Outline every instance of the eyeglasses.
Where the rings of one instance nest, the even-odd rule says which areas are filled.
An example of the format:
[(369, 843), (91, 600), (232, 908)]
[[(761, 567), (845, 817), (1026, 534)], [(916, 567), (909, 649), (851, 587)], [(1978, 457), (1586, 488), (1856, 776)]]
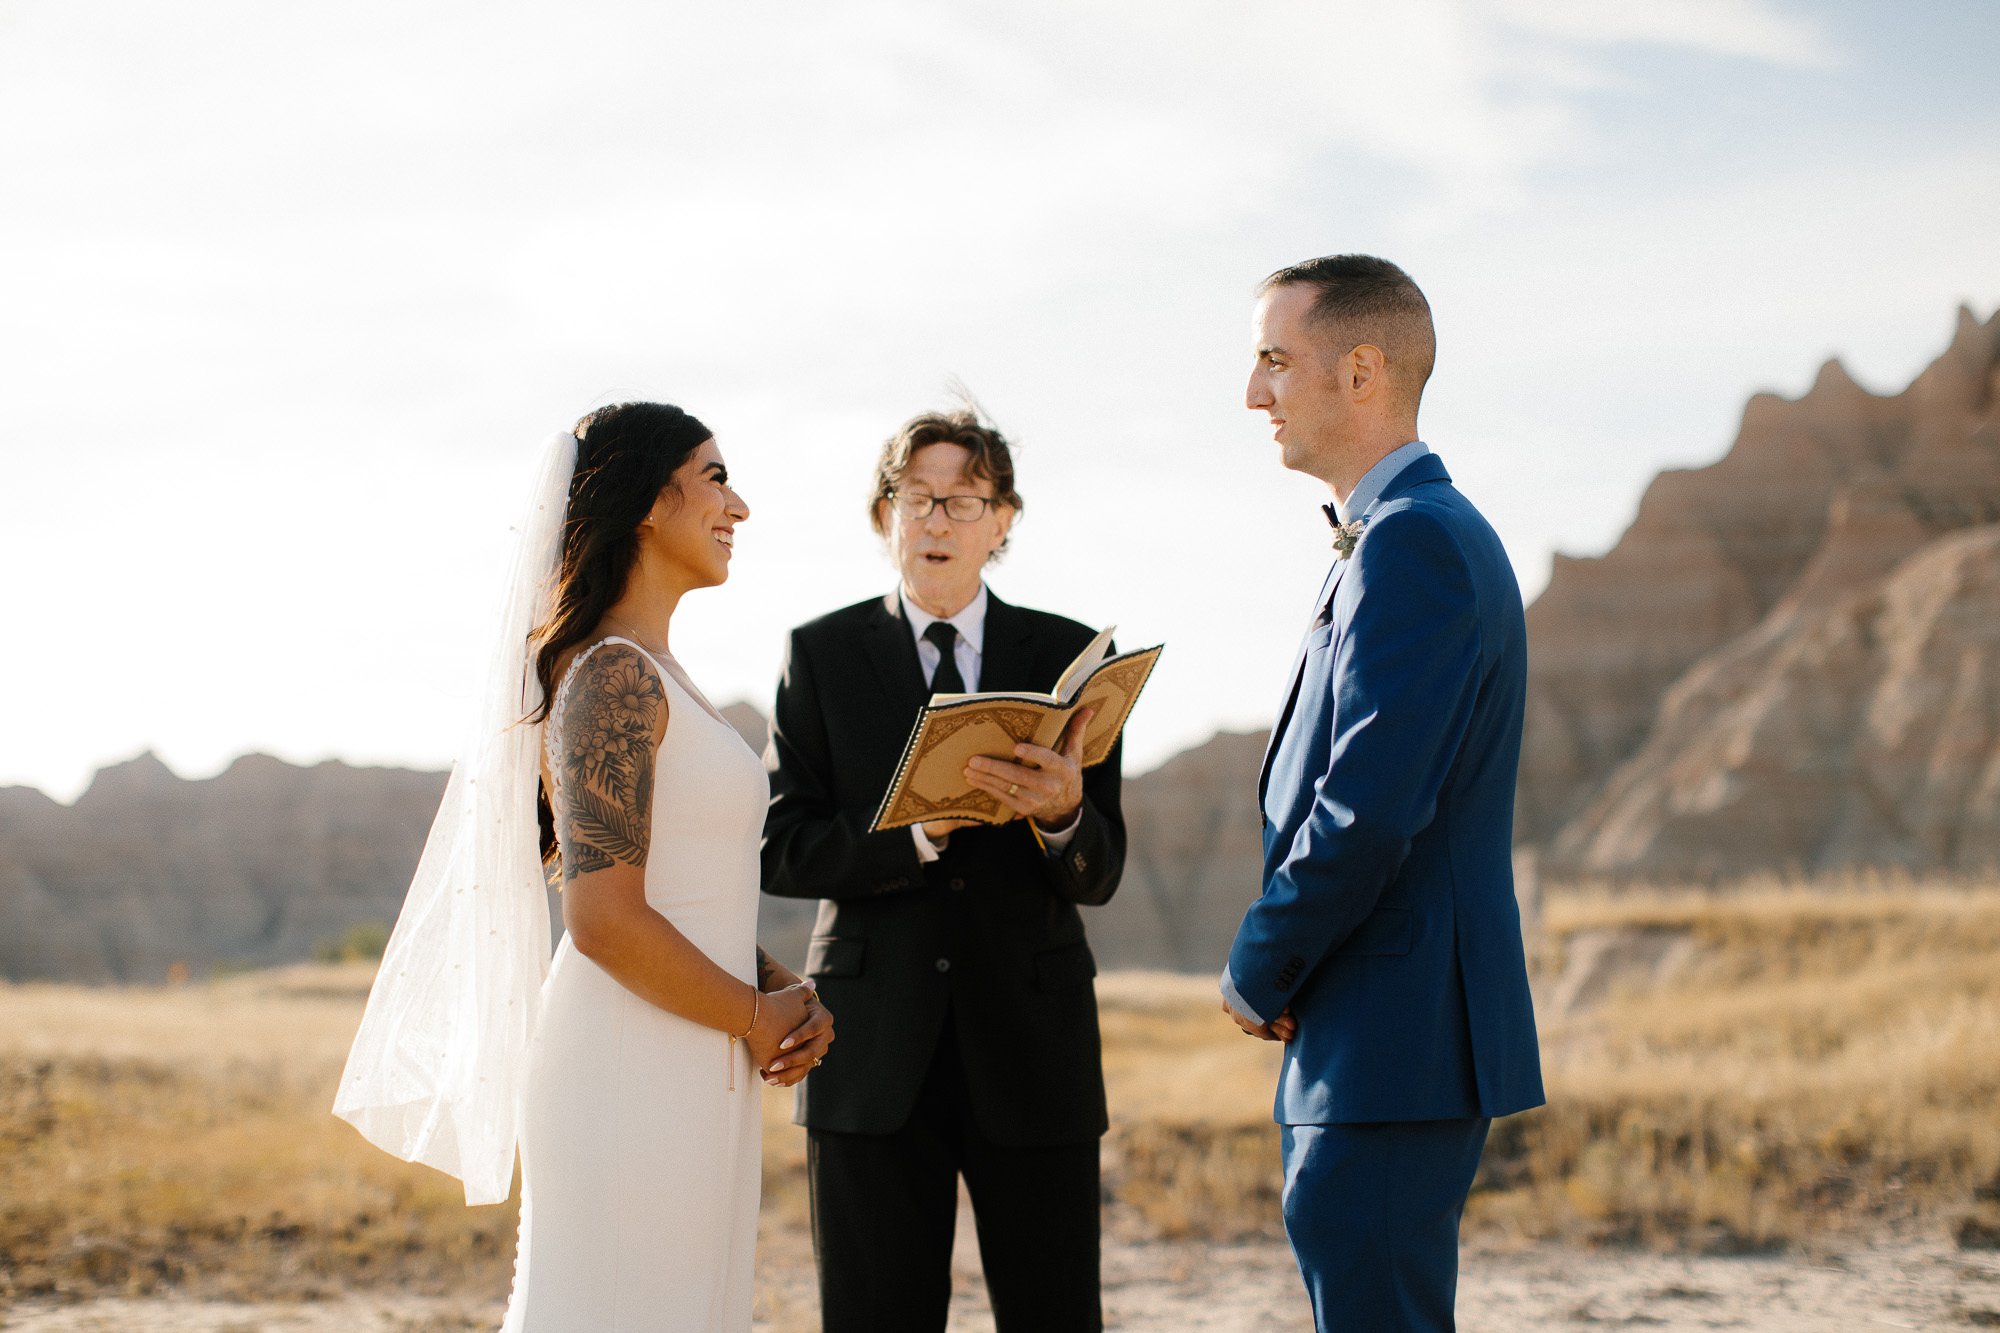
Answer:
[(935, 508), (941, 505), (947, 517), (954, 522), (967, 523), (979, 520), (996, 501), (977, 495), (953, 495), (941, 497), (917, 493), (891, 492), (887, 495), (898, 515), (907, 520), (918, 521), (928, 518)]

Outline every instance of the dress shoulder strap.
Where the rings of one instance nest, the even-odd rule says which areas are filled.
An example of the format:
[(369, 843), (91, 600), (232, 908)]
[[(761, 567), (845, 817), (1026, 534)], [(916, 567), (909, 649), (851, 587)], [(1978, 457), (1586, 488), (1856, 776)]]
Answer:
[[(607, 644), (615, 642), (628, 644), (637, 650), (637, 645), (616, 636), (607, 636), (590, 644), (575, 654), (559, 681), (551, 698), (549, 719), (552, 724), (559, 715), (563, 702), (578, 671), (590, 657)], [(645, 655), (640, 648), (641, 656)]]
[(631, 648), (663, 679), (671, 679), (670, 674), (640, 645), (626, 637), (611, 635), (598, 639), (576, 653), (558, 682), (551, 698), (546, 730), (551, 741), (558, 727), (563, 705), (572, 684), (580, 669), (591, 656), (608, 645), (615, 644)]

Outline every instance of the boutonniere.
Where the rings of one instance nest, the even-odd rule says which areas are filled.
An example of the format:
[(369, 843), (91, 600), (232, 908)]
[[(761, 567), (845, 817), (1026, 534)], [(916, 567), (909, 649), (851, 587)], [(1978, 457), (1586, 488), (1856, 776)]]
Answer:
[(1365, 520), (1358, 518), (1345, 523), (1334, 522), (1332, 544), (1337, 559), (1344, 561), (1351, 558), (1363, 531)]

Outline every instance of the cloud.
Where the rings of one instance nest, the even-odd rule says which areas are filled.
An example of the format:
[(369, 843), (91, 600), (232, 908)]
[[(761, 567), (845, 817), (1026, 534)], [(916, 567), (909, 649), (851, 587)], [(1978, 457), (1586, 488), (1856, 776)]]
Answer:
[[(686, 649), (721, 696), (767, 694), (782, 627), (888, 579), (853, 498), (871, 446), (959, 373), (1021, 440), (1032, 509), (1003, 591), (1174, 645), (1133, 734), (1141, 762), (1226, 720), (1251, 725), (1292, 648), (1294, 572), (1324, 557), (1310, 484), (1277, 469), (1240, 396), (1247, 286), (1269, 268), (1333, 248), (1390, 252), (1420, 275), (1449, 319), (1435, 417), (1528, 574), (1552, 545), (1604, 539), (1656, 461), (1721, 449), (1740, 391), (1717, 367), (1808, 374), (1817, 337), (1864, 345), (1869, 320), (1910, 325), (1911, 357), (1932, 350), (1934, 290), (1990, 249), (1990, 150), (1897, 170), (1871, 140), (1838, 172), (1782, 171), (1763, 184), (1644, 173), (1624, 135), (1672, 119), (1677, 63), (1633, 59), (1663, 51), (1730, 59), (1732, 75), (1821, 69), (1845, 57), (1822, 25), (1749, 0), (1660, 0), (1644, 6), (1529, 0), (1412, 0), (1371, 9), (1289, 0), (1244, 7), (1117, 0), (747, 6), (363, 0), (333, 8), (218, 0), (195, 7), (19, 0), (0, 6), (0, 185), (22, 206), (0, 209), (0, 495), (0, 567), (14, 577), (61, 559), (63, 581), (25, 580), (23, 623), (64, 623), (81, 595), (124, 608), (151, 668), (147, 695), (119, 717), (74, 701), (120, 695), (119, 662), (0, 662), (0, 693), (94, 719), (89, 735), (24, 718), (0, 778), (67, 773), (151, 738), (198, 771), (249, 745), (438, 761), (438, 687), (406, 673), (484, 631), (476, 622), (489, 516), (511, 514), (514, 454), (604, 396), (681, 396), (719, 427), (756, 507), (728, 593), (688, 604)], [(249, 691), (207, 663), (283, 660), (286, 690)], [(1786, 152), (1781, 109), (1759, 151)], [(1723, 331), (1710, 356), (1689, 350), (1703, 328)]]
[(1758, 0), (1650, 0), (1642, 4), (1605, 3), (1601, 0), (1497, 0), (1494, 12), (1509, 27), (1590, 47), (1653, 46), (1801, 68), (1832, 69), (1844, 63), (1838, 48), (1821, 25)]

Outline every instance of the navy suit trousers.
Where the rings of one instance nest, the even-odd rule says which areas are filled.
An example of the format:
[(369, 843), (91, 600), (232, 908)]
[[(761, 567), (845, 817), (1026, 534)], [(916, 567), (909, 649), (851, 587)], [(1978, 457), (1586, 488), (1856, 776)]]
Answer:
[(1485, 1118), (1428, 1121), (1282, 1126), (1283, 1214), (1287, 1232), (1308, 1288), (1318, 1333), (1446, 1333), (1454, 1329), (1460, 1219), (1491, 1123)]

